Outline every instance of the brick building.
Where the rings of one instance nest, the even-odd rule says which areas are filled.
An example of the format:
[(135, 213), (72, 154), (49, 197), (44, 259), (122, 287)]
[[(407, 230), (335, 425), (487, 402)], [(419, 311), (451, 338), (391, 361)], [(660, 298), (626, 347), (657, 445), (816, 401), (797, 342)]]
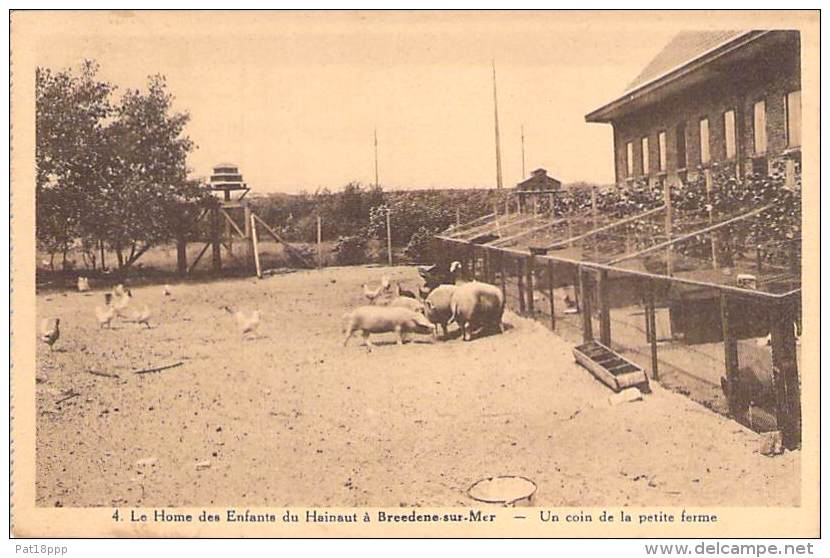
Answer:
[(653, 59), (618, 98), (586, 115), (586, 122), (609, 123), (613, 126), (615, 175), (618, 186), (640, 179), (673, 181), (691, 179), (714, 164), (740, 170), (739, 176), (752, 172), (769, 172), (775, 164), (782, 164), (790, 181), (800, 172), (801, 121), (800, 92), (800, 37), (797, 31), (757, 31), (725, 31), (685, 32), (678, 35)]

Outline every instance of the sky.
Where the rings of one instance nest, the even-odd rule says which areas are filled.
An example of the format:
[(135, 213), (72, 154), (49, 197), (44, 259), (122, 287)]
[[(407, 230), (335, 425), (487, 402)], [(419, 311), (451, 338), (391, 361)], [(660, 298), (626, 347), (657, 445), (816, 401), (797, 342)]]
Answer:
[(385, 189), (461, 187), (494, 187), (496, 180), (492, 63), (496, 68), (504, 186), (513, 186), (522, 179), (521, 130), (524, 126), (526, 174), (540, 166), (564, 182), (613, 183), (612, 132), (610, 125), (585, 123), (585, 114), (615, 98), (679, 29), (678, 24), (640, 13), (616, 14), (537, 12), (83, 12), (40, 15), (35, 64), (57, 69), (78, 65), (85, 57), (100, 63), (101, 77), (118, 85), (120, 89), (144, 87), (148, 74), (163, 73), (175, 98), (175, 110), (187, 110), (192, 118), (186, 130), (198, 147), (187, 160), (194, 176), (208, 176), (213, 165), (223, 162), (236, 163), (254, 193), (312, 191), (323, 186), (335, 190), (350, 182), (374, 183), (373, 133), (377, 128), (379, 179)]

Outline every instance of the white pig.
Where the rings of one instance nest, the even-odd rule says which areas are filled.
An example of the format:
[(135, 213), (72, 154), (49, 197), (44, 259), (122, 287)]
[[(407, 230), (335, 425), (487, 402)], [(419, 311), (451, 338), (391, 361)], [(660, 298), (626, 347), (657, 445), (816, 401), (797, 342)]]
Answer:
[(409, 332), (428, 333), (432, 332), (432, 324), (421, 314), (408, 308), (385, 306), (362, 306), (344, 315), (346, 336), (343, 346), (346, 346), (352, 335), (357, 331), (361, 331), (367, 348), (371, 352), (373, 345), (368, 337), (372, 333), (381, 333), (394, 331), (397, 335), (397, 341), (401, 346), (404, 342), (404, 335)]
[(451, 302), (452, 296), (456, 289), (456, 285), (440, 285), (430, 292), (426, 299), (425, 304), (426, 310), (425, 314), (429, 321), (435, 325), (434, 336), (437, 337), (437, 331), (438, 325), (441, 325), (445, 339), (447, 336), (447, 325), (451, 318), (452, 314)]
[(492, 331), (503, 332), (502, 318), (504, 307), (504, 298), (501, 289), (492, 285), (474, 281), (457, 286), (452, 295), (451, 304), (452, 315), (450, 321), (455, 321), (461, 328), (464, 341), (470, 341), (473, 335), (486, 328)]

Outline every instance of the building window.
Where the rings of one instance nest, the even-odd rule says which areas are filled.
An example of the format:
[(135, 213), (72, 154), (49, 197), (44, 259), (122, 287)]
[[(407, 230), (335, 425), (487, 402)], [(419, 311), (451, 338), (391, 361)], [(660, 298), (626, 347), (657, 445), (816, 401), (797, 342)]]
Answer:
[(633, 142), (626, 142), (626, 176), (631, 177), (634, 173), (633, 165), (634, 167), (634, 163)]
[(724, 126), (726, 159), (732, 159), (736, 157), (736, 135), (735, 114), (735, 110), (729, 110), (724, 113)]
[(675, 134), (676, 136), (676, 146), (677, 162), (676, 167), (678, 170), (686, 168), (687, 161), (686, 158), (686, 146), (685, 123), (681, 123), (676, 126)]
[(757, 154), (762, 154), (766, 153), (767, 147), (766, 120), (766, 109), (764, 100), (760, 100), (754, 104), (753, 111), (754, 153)]
[(664, 172), (666, 169), (666, 131), (662, 131), (658, 133), (658, 165), (659, 171)]
[(700, 159), (701, 164), (708, 164), (710, 161), (710, 149), (709, 126), (708, 118), (702, 118), (699, 122), (699, 139), (700, 143), (699, 147)]
[(643, 137), (641, 140), (641, 166), (643, 175), (648, 175), (650, 171), (649, 164), (649, 142), (648, 137)]
[(788, 147), (795, 147), (800, 146), (801, 140), (801, 110), (800, 91), (795, 91), (786, 95), (787, 142)]

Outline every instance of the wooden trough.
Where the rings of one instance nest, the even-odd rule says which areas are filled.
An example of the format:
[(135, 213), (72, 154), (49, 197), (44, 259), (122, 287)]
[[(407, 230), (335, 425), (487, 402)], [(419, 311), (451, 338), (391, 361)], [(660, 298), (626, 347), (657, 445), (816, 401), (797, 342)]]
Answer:
[(591, 372), (594, 376), (608, 386), (616, 393), (626, 388), (648, 384), (648, 380), (645, 372), (642, 368), (622, 357), (612, 350), (597, 341), (591, 341), (573, 349), (576, 361)]

